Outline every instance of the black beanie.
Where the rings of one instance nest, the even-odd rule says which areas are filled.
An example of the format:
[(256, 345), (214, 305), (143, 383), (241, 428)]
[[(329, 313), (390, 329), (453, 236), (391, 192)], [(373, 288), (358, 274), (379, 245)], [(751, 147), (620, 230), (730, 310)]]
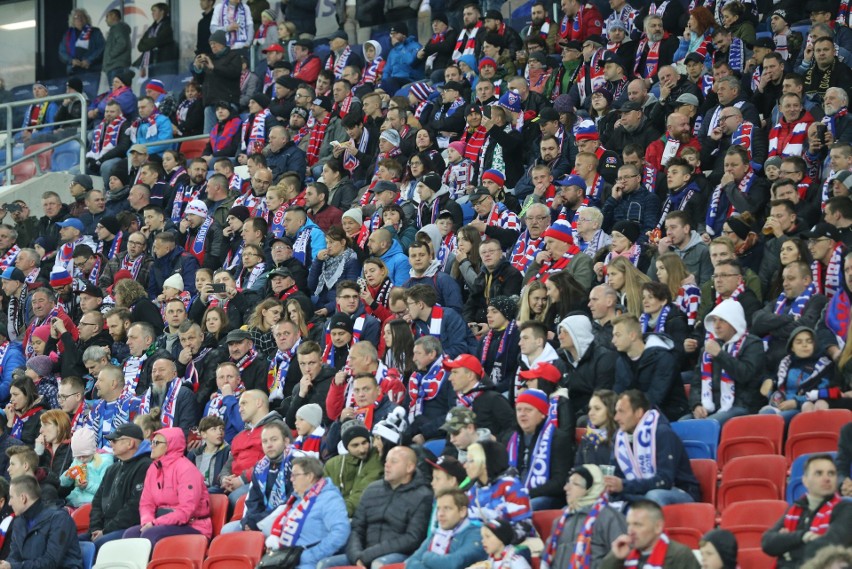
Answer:
[(510, 322), (516, 319), (518, 311), (518, 305), (512, 297), (504, 296), (498, 296), (491, 298), (488, 306), (492, 306), (504, 316)]
[(341, 437), (344, 448), (348, 449), (349, 444), (355, 439), (361, 437), (365, 438), (368, 442), (371, 440), (371, 436), (370, 432), (363, 423), (357, 420), (352, 420), (343, 424), (341, 428)]
[(627, 220), (623, 220), (614, 224), (612, 231), (617, 231), (626, 237), (631, 243), (635, 243), (639, 238), (641, 231), (640, 225), (633, 221)]
[(727, 223), (731, 229), (741, 240), (745, 240), (748, 236), (751, 231), (751, 227), (739, 216), (734, 216), (727, 219)]
[(489, 480), (495, 479), (509, 468), (509, 456), (506, 447), (494, 441), (488, 440), (478, 442), (483, 449), (485, 457), (487, 474)]
[(715, 529), (708, 532), (702, 537), (701, 541), (711, 543), (715, 548), (723, 563), (723, 569), (737, 569), (738, 544), (733, 533), (724, 529)]
[(489, 521), (484, 524), (504, 545), (508, 545), (512, 544), (515, 538), (514, 532), (512, 526), (506, 521), (498, 517), (497, 519)]

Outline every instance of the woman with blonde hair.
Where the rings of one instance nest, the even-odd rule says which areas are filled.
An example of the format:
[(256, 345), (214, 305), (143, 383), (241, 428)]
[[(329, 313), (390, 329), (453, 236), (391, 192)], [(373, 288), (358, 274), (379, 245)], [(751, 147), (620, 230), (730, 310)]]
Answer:
[(607, 281), (618, 294), (621, 302), (627, 312), (638, 317), (642, 314), (642, 302), (641, 285), (650, 281), (649, 277), (637, 269), (627, 257), (618, 256), (607, 267)]
[(283, 308), (281, 304), (278, 300), (267, 298), (258, 304), (255, 308), (249, 320), (247, 329), (253, 340), (255, 349), (269, 359), (274, 356), (277, 350), (272, 330), (275, 324), (281, 320), (283, 312)]
[(545, 322), (546, 316), (550, 306), (550, 301), (545, 284), (537, 280), (529, 283), (522, 291), (519, 311), (517, 321), (521, 323), (531, 320), (535, 320), (541, 322)]
[(689, 273), (682, 259), (677, 253), (667, 252), (656, 259), (656, 275), (659, 282), (666, 285), (670, 291), (673, 302), (687, 317), (687, 323), (690, 327), (694, 327), (696, 322), (701, 293), (693, 275)]
[(313, 322), (309, 321), (300, 302), (296, 299), (290, 298), (285, 304), (284, 318), (294, 323), (299, 328), (301, 336), (304, 340), (309, 340), (320, 341), (324, 332), (322, 327), (317, 328)]
[(131, 313), (131, 322), (138, 322), (142, 321), (147, 322), (153, 326), (155, 331), (159, 335), (163, 331), (163, 319), (159, 309), (148, 297), (147, 292), (143, 286), (138, 282), (130, 278), (121, 280), (115, 284), (113, 290), (117, 308), (127, 308)]

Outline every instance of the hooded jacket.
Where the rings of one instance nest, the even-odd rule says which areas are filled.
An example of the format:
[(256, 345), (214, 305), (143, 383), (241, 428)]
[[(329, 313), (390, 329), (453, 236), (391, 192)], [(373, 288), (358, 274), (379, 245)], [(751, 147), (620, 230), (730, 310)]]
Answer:
[(447, 210), (451, 215), (454, 227), (459, 228), (464, 225), (464, 217), (460, 206), (450, 197), (449, 188), (443, 184), (440, 189), (434, 195), (431, 200), (426, 201), (422, 201), (418, 204), (417, 221), (417, 225), (420, 229), (429, 224), (435, 223), (438, 214), (443, 210)]
[(320, 251), (326, 248), (326, 238), (323, 232), (310, 218), (306, 218), (306, 222), (297, 232), (292, 238), (295, 243), (303, 232), (310, 232), (308, 247), (305, 264), (308, 268)]
[(438, 295), (438, 303), (443, 307), (452, 309), (459, 313), (463, 313), (463, 303), (460, 288), (458, 284), (451, 276), (446, 273), (441, 271), (441, 265), (438, 260), (434, 259), (421, 276), (416, 276), (413, 268), (409, 273), (410, 277), (402, 287), (409, 288), (413, 286), (423, 284), (432, 286), (436, 291)]
[[(725, 343), (721, 352), (711, 360), (712, 366), (712, 394), (716, 409), (720, 409), (720, 398), (721, 374), (723, 369), (730, 375), (735, 384), (733, 407), (740, 407), (746, 409), (748, 413), (756, 413), (765, 400), (759, 393), (764, 374), (765, 355), (763, 343), (761, 339), (748, 333), (745, 315), (741, 304), (734, 300), (728, 299), (719, 304), (704, 319), (705, 330), (712, 330), (713, 320), (717, 317), (729, 323), (737, 331), (733, 338)], [(701, 357), (697, 369), (693, 376), (689, 404), (690, 410), (701, 404)], [(740, 340), (745, 335), (745, 339), (736, 358), (727, 351), (728, 346)]]
[(409, 275), (411, 268), (408, 258), (403, 251), (400, 243), (396, 240), (392, 240), (390, 247), (385, 253), (381, 255), (381, 259), (385, 264), (388, 270), (389, 277), (394, 286), (401, 286), (409, 279)]
[(189, 526), (208, 538), (212, 538), (212, 523), (210, 517), (210, 500), (204, 477), (191, 461), (185, 457), (186, 447), (186, 438), (182, 429), (174, 427), (159, 430), (154, 434), (163, 436), (166, 440), (167, 448), (165, 454), (153, 462), (147, 473), (139, 507), (141, 525), (150, 523), (156, 526)]
[(358, 507), (364, 492), (370, 484), (382, 478), (383, 474), (383, 466), (378, 451), (371, 447), (370, 451), (365, 460), (360, 460), (349, 454), (344, 454), (333, 457), (324, 466), (325, 475), (329, 477), (341, 493), (345, 502), (348, 515), (351, 519)]
[(139, 505), (148, 469), (152, 462), (150, 458), (151, 447), (149, 441), (142, 441), (133, 457), (127, 460), (117, 460), (106, 472), (92, 502), (92, 508), (90, 516), (90, 531), (100, 530), (105, 534), (125, 529), (140, 524), (140, 512)]
[(566, 355), (562, 358), (567, 364), (567, 372), (563, 383), (567, 384), (569, 396), (575, 419), (587, 413), (589, 402), (594, 391), (600, 389), (612, 389), (614, 383), (617, 352), (595, 340), (592, 323), (586, 315), (576, 314), (567, 317), (560, 322), (559, 328), (564, 328), (571, 337), (578, 355), (576, 361), (563, 350), (559, 350)]
[(367, 487), (363, 494), (352, 521), (352, 531), (345, 550), (349, 561), (353, 564), (360, 560), (367, 566), (379, 557), (393, 553), (412, 554), (426, 537), (433, 495), (432, 490), (417, 470), (412, 480), (393, 489), (385, 480), (378, 480)]
[(620, 354), (615, 367), (615, 380), (614, 391), (619, 394), (629, 389), (638, 389), (646, 394), (652, 406), (656, 407), (671, 421), (675, 421), (688, 412), (687, 402), (679, 369), (679, 363), (674, 351), (674, 343), (671, 338), (663, 334), (652, 333), (647, 336), (644, 349), (638, 361), (634, 361), (625, 353)]

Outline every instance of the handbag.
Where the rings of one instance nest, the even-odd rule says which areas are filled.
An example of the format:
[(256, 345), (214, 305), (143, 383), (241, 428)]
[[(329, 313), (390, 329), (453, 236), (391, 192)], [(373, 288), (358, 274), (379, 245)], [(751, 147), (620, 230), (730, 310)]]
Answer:
[(295, 569), (299, 564), (302, 552), (304, 548), (300, 546), (288, 546), (277, 550), (266, 553), (257, 565), (255, 569)]

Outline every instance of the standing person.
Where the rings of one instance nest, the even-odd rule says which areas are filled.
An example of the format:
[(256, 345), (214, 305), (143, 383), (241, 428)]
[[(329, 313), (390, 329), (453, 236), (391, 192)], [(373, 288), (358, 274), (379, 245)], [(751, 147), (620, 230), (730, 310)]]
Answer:
[(195, 57), (191, 70), (196, 81), (203, 85), (203, 98), (205, 110), (204, 132), (210, 132), (216, 123), (216, 109), (222, 102), (232, 105), (235, 110), (239, 104), (240, 94), (240, 84), (239, 79), (242, 73), (242, 65), (240, 55), (230, 50), (225, 32), (219, 29), (211, 34), (209, 44), (212, 55), (200, 54)]
[(213, 11), (210, 26), (211, 36), (220, 30), (227, 35), (227, 47), (235, 51), (239, 51), (241, 55), (245, 55), (254, 37), (254, 23), (250, 9), (245, 0), (223, 0), (217, 3)]
[(90, 71), (98, 71), (105, 47), (104, 36), (99, 28), (92, 26), (92, 21), (87, 11), (83, 9), (74, 9), (69, 16), (69, 26), (58, 48), (59, 59), (66, 64), (66, 71), (68, 75)]
[(152, 23), (139, 40), (137, 48), (141, 54), (134, 64), (140, 69), (140, 78), (156, 77), (176, 71), (179, 54), (179, 49), (174, 37), (169, 11), (169, 7), (166, 3), (160, 2), (154, 4), (151, 8)]
[(131, 66), (131, 30), (129, 25), (122, 20), (122, 14), (120, 10), (114, 9), (107, 12), (106, 21), (109, 28), (105, 44), (102, 69), (106, 77), (107, 85), (111, 86), (114, 78)]

